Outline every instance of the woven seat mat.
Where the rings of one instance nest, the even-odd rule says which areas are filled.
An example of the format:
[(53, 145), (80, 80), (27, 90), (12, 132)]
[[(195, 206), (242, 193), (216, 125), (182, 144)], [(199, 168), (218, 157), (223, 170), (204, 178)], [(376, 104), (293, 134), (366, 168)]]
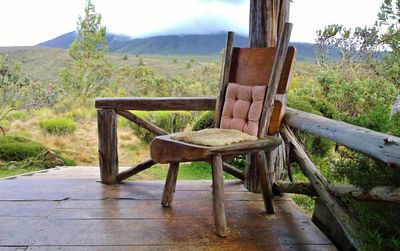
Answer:
[(220, 146), (227, 145), (244, 141), (253, 140), (257, 140), (257, 137), (248, 134), (243, 132), (231, 129), (225, 129), (213, 128), (211, 129), (206, 129), (198, 131), (186, 132), (176, 133), (171, 135), (172, 139), (189, 143), (207, 146)]

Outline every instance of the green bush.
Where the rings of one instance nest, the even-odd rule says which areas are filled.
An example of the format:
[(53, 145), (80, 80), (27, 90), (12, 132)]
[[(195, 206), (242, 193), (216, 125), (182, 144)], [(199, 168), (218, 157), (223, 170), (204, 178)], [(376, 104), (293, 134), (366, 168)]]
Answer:
[(0, 138), (0, 160), (5, 161), (19, 161), (24, 160), (28, 158), (36, 157), (45, 151), (47, 149), (42, 145), (40, 144), (21, 137), (15, 136), (5, 136)]
[(214, 112), (208, 111), (202, 114), (199, 119), (197, 119), (192, 129), (193, 131), (197, 131), (208, 128), (213, 128), (214, 126), (214, 119), (215, 115)]
[(76, 107), (72, 109), (66, 113), (67, 117), (71, 118), (76, 121), (79, 120), (88, 120), (96, 117), (96, 110), (93, 108)]
[(308, 96), (300, 95), (289, 95), (287, 102), (288, 106), (292, 108), (311, 113), (324, 116), (324, 117), (332, 119), (337, 119), (339, 115), (338, 116), (338, 112), (335, 107), (335, 106), (323, 98), (317, 98)]
[(54, 135), (63, 135), (72, 134), (75, 132), (76, 128), (76, 124), (74, 120), (67, 118), (54, 118), (46, 120), (38, 122), (41, 129), (44, 133), (46, 133)]
[[(191, 122), (192, 118), (192, 113), (184, 111), (176, 111), (172, 112), (160, 111), (150, 112), (143, 111), (139, 112), (135, 112), (135, 114), (144, 119), (156, 125), (166, 131), (170, 133), (182, 131)], [(146, 143), (150, 143), (155, 136), (154, 134), (143, 128), (131, 122), (131, 127), (135, 134), (142, 142)]]
[(6, 117), (6, 119), (13, 120), (19, 120), (23, 121), (27, 119), (28, 117), (28, 112), (26, 111), (20, 110), (16, 110), (18, 111), (13, 111), (9, 113)]
[(341, 155), (339, 159), (333, 161), (335, 168), (333, 172), (337, 179), (341, 178), (345, 178), (349, 183), (367, 190), (373, 187), (378, 186), (400, 186), (400, 171), (392, 168), (388, 168), (387, 164), (383, 162), (369, 157), (361, 153), (346, 149), (339, 150), (340, 155)]
[[(324, 99), (320, 98), (316, 98), (307, 96), (290, 95), (288, 98), (288, 106), (306, 112), (315, 114), (329, 118), (335, 119), (339, 116), (337, 111), (335, 107)], [(314, 136), (310, 134), (294, 130), (297, 137), (303, 144), (308, 151), (318, 156), (326, 156), (329, 151), (335, 146), (334, 142), (324, 138)]]

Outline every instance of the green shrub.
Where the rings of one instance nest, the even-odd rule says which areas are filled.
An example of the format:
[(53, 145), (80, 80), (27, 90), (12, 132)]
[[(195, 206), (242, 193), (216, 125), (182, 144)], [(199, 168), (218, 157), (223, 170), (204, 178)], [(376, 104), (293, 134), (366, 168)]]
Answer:
[(20, 110), (16, 110), (18, 111), (13, 111), (9, 113), (6, 117), (6, 119), (13, 120), (19, 120), (23, 121), (27, 119), (28, 117), (28, 112), (26, 111)]
[(38, 122), (41, 129), (44, 133), (46, 133), (54, 135), (63, 135), (72, 134), (75, 132), (76, 128), (76, 124), (74, 120), (67, 118), (54, 118), (46, 120)]
[(44, 146), (40, 144), (21, 137), (15, 136), (5, 136), (0, 138), (0, 160), (7, 161), (19, 161), (24, 160), (28, 158), (36, 157), (46, 150)]
[(376, 186), (400, 186), (400, 171), (392, 168), (388, 168), (387, 164), (383, 162), (369, 157), (364, 154), (356, 152), (351, 150), (346, 149), (342, 149), (339, 151), (340, 155), (341, 155), (339, 159), (332, 161), (335, 165), (334, 173), (337, 178), (345, 178), (349, 182), (354, 185), (368, 190), (369, 189)]
[(400, 250), (400, 217), (397, 216), (400, 209), (400, 204), (365, 201), (357, 201), (353, 199), (349, 199), (347, 203), (353, 213), (359, 221), (358, 235), (361, 239), (363, 244), (363, 250), (370, 251)]
[(214, 126), (214, 119), (215, 115), (214, 112), (208, 111), (202, 114), (199, 119), (197, 119), (192, 129), (193, 131), (197, 131), (208, 128), (213, 128)]
[(326, 99), (307, 96), (301, 95), (290, 95), (287, 102), (288, 106), (292, 108), (311, 113), (324, 116), (324, 117), (332, 119), (337, 119), (339, 115), (338, 116), (338, 112), (333, 104), (329, 103)]
[(67, 117), (69, 117), (76, 121), (77, 120), (86, 120), (97, 117), (96, 116), (96, 110), (93, 108), (89, 108), (77, 107), (72, 109), (66, 113)]
[(395, 114), (390, 118), (390, 124), (389, 133), (393, 135), (398, 136), (400, 137), (400, 112)]
[[(173, 132), (177, 132), (181, 131), (186, 128), (187, 125), (191, 122), (192, 118), (192, 113), (184, 111), (176, 111), (172, 112), (160, 111), (150, 112), (143, 111), (139, 112), (135, 112), (135, 114), (144, 119), (154, 124), (168, 132), (172, 133)], [(134, 133), (142, 142), (146, 143), (150, 143), (152, 139), (153, 139), (155, 135), (147, 130), (131, 122), (131, 128), (133, 129)]]
[[(335, 119), (339, 116), (337, 111), (335, 107), (324, 99), (320, 98), (316, 98), (307, 96), (290, 95), (288, 98), (288, 106), (306, 112), (315, 114), (329, 118)], [(315, 136), (310, 134), (295, 130), (295, 133), (298, 139), (300, 140), (307, 150), (317, 156), (326, 156), (329, 151), (335, 146), (335, 143), (327, 139)]]

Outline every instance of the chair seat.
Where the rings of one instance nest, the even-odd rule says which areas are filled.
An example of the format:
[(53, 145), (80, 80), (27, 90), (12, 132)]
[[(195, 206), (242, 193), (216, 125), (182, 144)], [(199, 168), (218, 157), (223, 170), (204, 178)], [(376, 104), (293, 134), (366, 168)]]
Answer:
[(176, 133), (172, 134), (171, 138), (176, 140), (198, 145), (211, 146), (222, 146), (229, 145), (235, 143), (252, 140), (256, 140), (259, 139), (255, 136), (250, 135), (241, 131), (230, 129), (212, 128), (208, 128), (210, 129), (205, 129), (197, 131), (193, 131)]
[(211, 160), (212, 155), (219, 154), (223, 157), (227, 158), (227, 157), (261, 151), (267, 151), (272, 150), (281, 144), (282, 140), (278, 137), (268, 136), (262, 139), (246, 141), (220, 146), (207, 146), (194, 144), (176, 140), (171, 138), (171, 135), (163, 135), (155, 138), (152, 142), (150, 148), (150, 153), (152, 160), (158, 163), (185, 162), (203, 160)]

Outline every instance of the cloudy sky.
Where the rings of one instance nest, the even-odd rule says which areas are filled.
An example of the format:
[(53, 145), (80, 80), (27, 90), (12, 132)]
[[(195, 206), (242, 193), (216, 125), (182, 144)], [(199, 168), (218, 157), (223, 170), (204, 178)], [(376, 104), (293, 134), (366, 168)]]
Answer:
[[(244, 34), (248, 33), (249, 0), (91, 0), (103, 17), (103, 25), (107, 26), (108, 31), (138, 37), (165, 34), (209, 33), (230, 30)], [(0, 46), (34, 45), (76, 29), (77, 16), (82, 15), (85, 4), (85, 0), (0, 0)], [(349, 27), (362, 26), (373, 23), (382, 0), (292, 0), (290, 21), (294, 23), (291, 41), (313, 42), (315, 37), (315, 30), (323, 28), (326, 24), (339, 23)]]

